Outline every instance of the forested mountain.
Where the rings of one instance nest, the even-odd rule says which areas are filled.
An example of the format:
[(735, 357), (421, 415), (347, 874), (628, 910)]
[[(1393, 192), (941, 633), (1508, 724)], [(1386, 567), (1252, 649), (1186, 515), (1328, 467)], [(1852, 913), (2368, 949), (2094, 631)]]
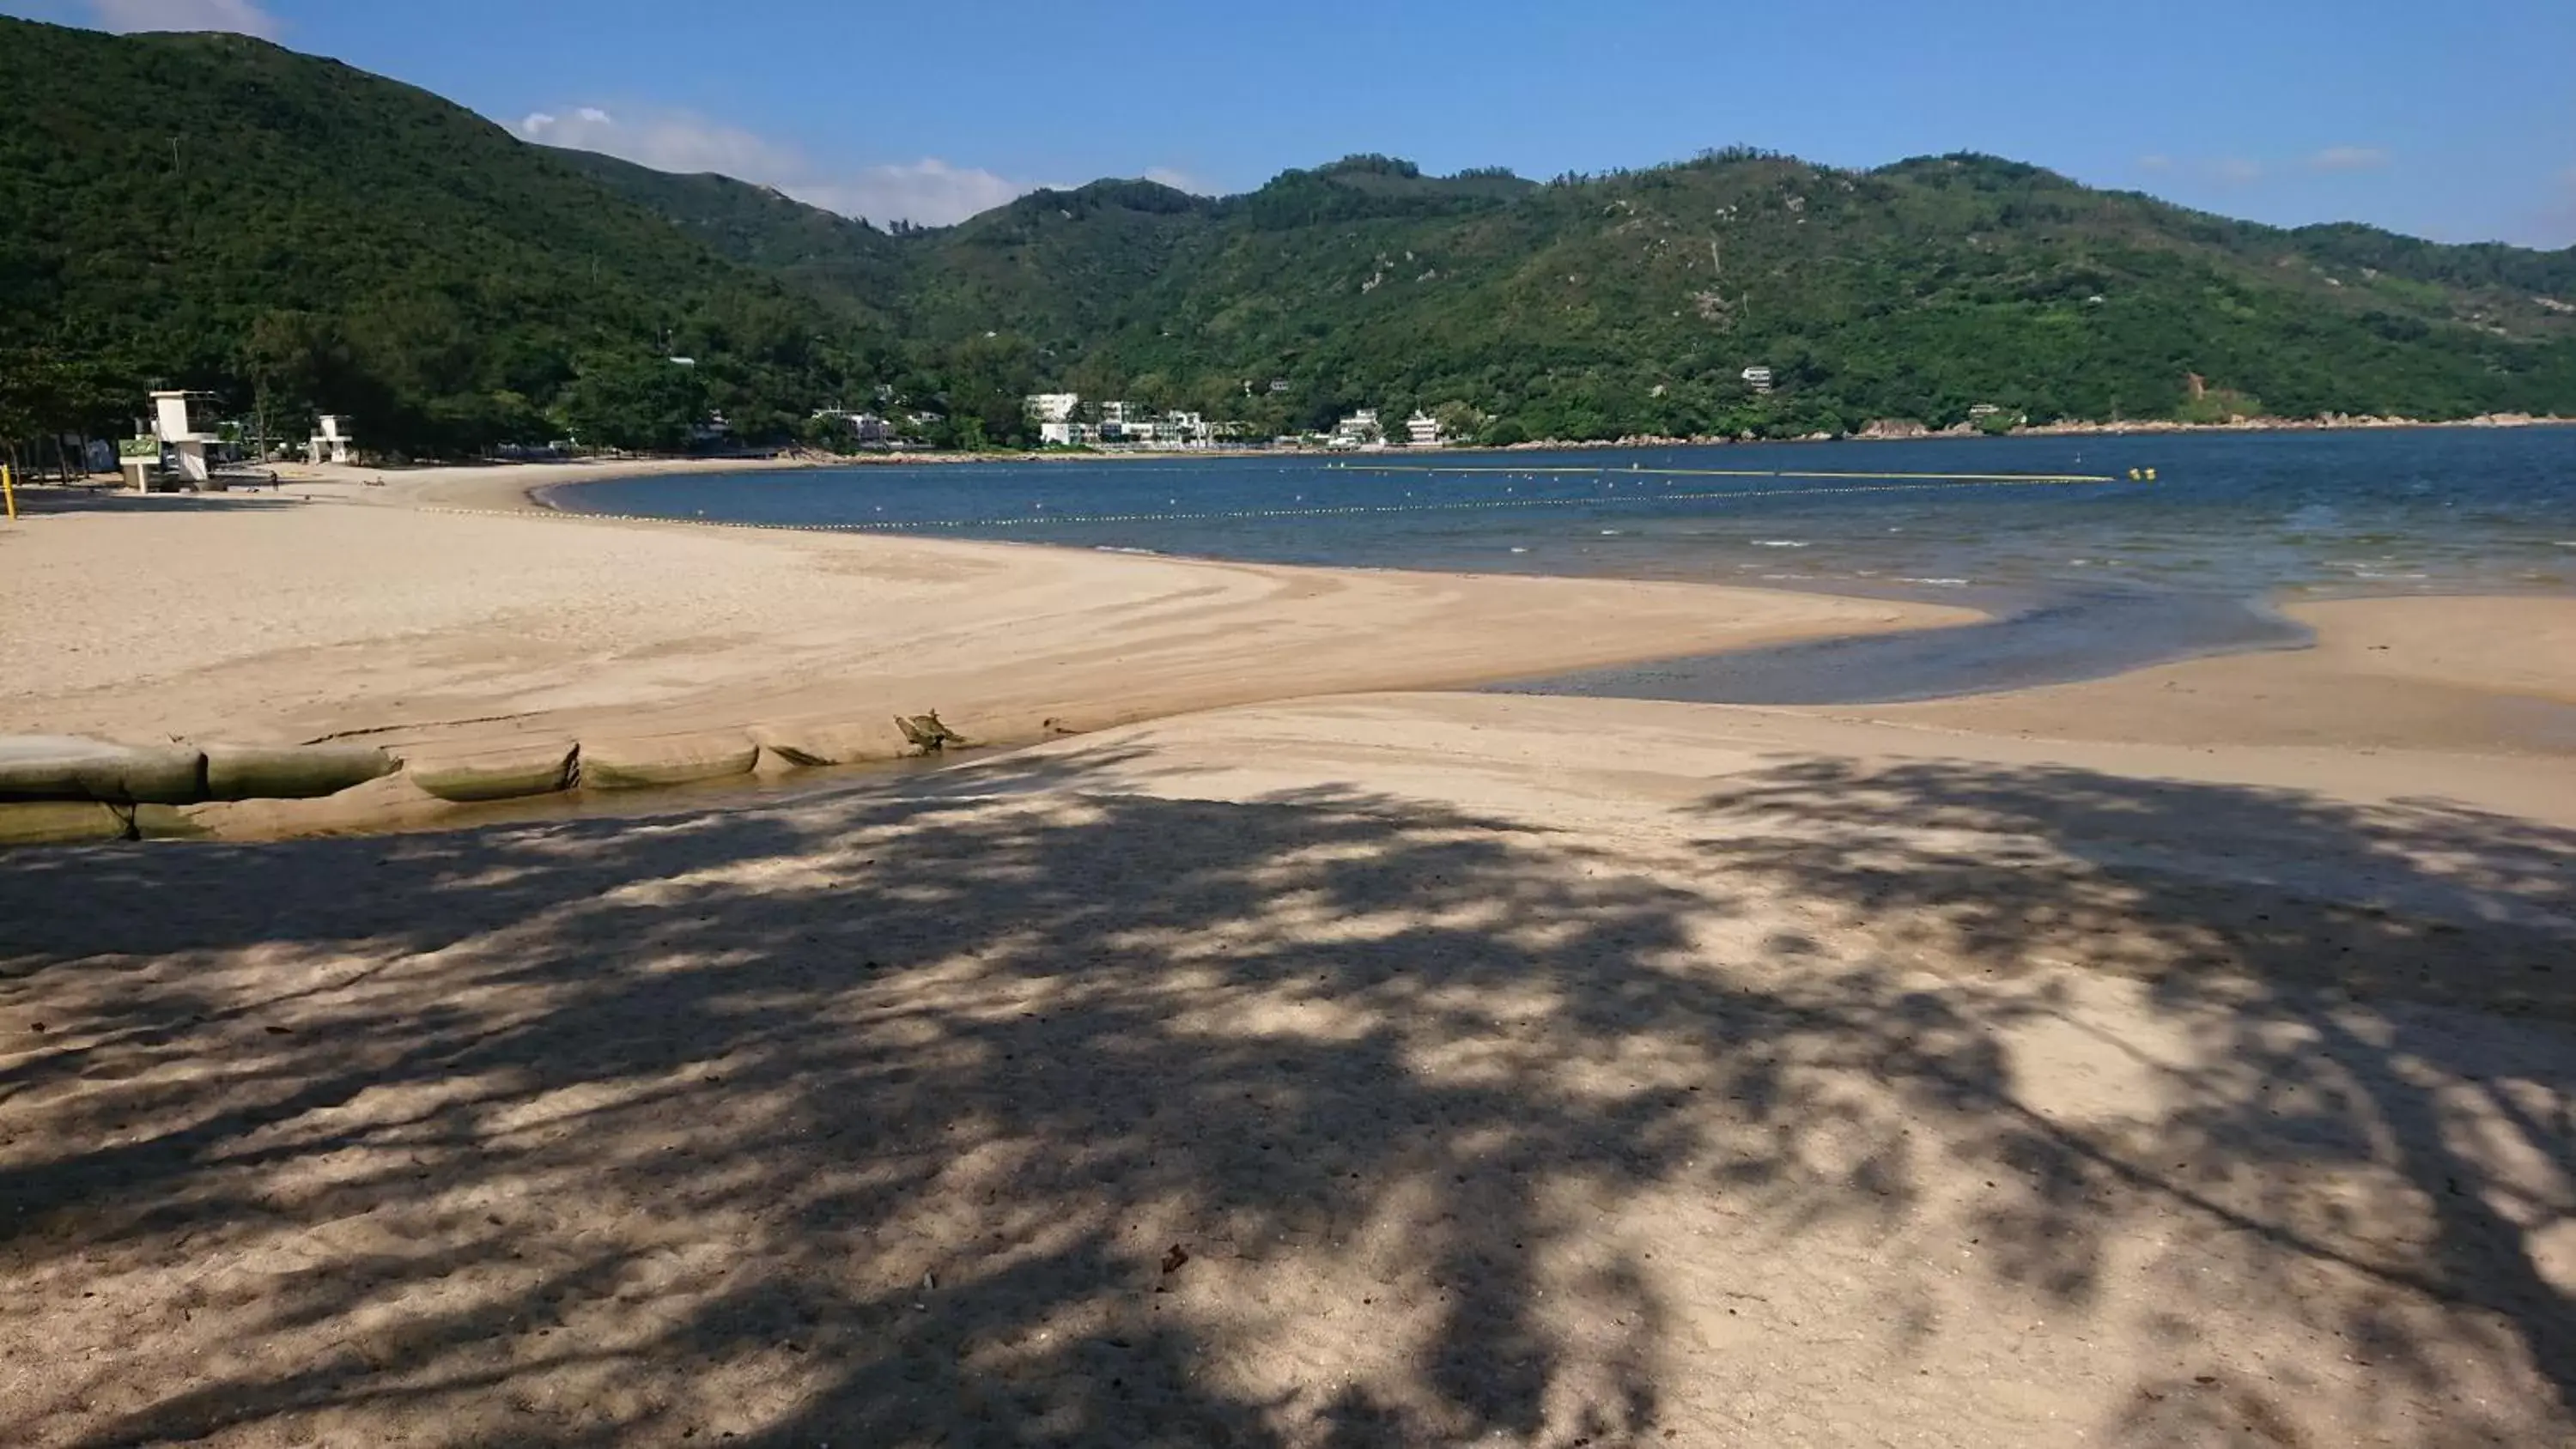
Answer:
[[(141, 409), (137, 389), (154, 382), (216, 390), (245, 413), (267, 402), (276, 434), (294, 432), (314, 409), (357, 414), (368, 441), (452, 451), (561, 433), (567, 417), (620, 415), (641, 395), (687, 411), (724, 401), (757, 417), (763, 398), (793, 399), (849, 367), (875, 370), (865, 325), (759, 268), (735, 264), (572, 164), (426, 92), (245, 37), (220, 34), (114, 36), (0, 18), (0, 92), (12, 99), (0, 157), (0, 433), (34, 424), (110, 432)], [(707, 367), (677, 372), (658, 358), (704, 353)]]
[[(1139, 180), (1039, 192), (954, 227), (886, 232), (747, 184), (532, 146), (422, 91), (237, 36), (107, 36), (0, 19), (0, 81), (21, 104), (0, 138), (0, 433), (32, 425), (101, 426), (145, 380), (218, 390), (240, 409), (353, 411), (371, 442), (447, 453), (574, 432), (591, 441), (670, 446), (711, 407), (749, 438), (784, 437), (816, 407), (890, 396), (948, 416), (959, 441), (1016, 439), (1019, 393), (1045, 386), (1209, 410), (1268, 430), (1311, 425), (1356, 404), (1474, 416), (1484, 437), (1842, 431), (1882, 417), (1948, 425), (1982, 402), (2037, 419), (2225, 414), (2576, 412), (2576, 252), (2437, 245), (2354, 225), (2278, 230), (2085, 187), (2033, 167), (1979, 156), (1929, 157), (1860, 173), (1741, 151), (1644, 171), (1534, 183), (1496, 171), (1435, 178), (1383, 156), (1288, 172), (1251, 194), (1205, 199)], [(1741, 374), (1771, 367), (1778, 390), (1757, 396)]]

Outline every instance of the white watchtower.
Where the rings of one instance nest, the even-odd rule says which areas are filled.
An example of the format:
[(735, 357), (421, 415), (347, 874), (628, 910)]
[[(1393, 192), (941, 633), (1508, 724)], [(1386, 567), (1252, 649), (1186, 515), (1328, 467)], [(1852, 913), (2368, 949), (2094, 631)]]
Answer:
[(350, 418), (345, 415), (325, 415), (317, 417), (317, 431), (308, 441), (308, 464), (317, 465), (327, 462), (345, 466), (349, 461), (349, 446), (354, 440)]
[(191, 394), (184, 391), (164, 390), (149, 394), (154, 406), (153, 431), (159, 442), (172, 452), (183, 482), (202, 487), (211, 480), (206, 453), (207, 444), (219, 441), (216, 435), (193, 432), (188, 405)]

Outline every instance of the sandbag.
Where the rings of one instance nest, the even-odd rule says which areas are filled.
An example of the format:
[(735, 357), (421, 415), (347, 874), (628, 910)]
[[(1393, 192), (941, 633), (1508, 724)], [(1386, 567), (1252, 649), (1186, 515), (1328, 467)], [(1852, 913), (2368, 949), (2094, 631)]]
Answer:
[(110, 806), (94, 802), (24, 802), (0, 804), (0, 847), (30, 845), (79, 843), (122, 839), (130, 832), (126, 815)]
[(324, 797), (383, 776), (398, 768), (398, 762), (380, 748), (356, 745), (326, 744), (277, 747), (209, 745), (205, 749), (207, 798), (220, 801), (260, 799), (298, 799)]
[(510, 799), (562, 791), (571, 785), (578, 746), (569, 742), (551, 742), (443, 756), (411, 754), (405, 760), (405, 775), (422, 790), (441, 799), (460, 803)]
[(753, 726), (750, 732), (752, 740), (787, 764), (808, 767), (840, 765), (898, 759), (914, 752), (890, 717), (871, 721), (776, 724)]
[(71, 736), (0, 736), (0, 800), (86, 800), (113, 803), (191, 803), (204, 798), (205, 754), (190, 746), (128, 746)]
[(611, 790), (675, 785), (749, 774), (757, 762), (758, 746), (742, 731), (719, 732), (586, 741), (581, 745), (579, 778), (583, 786)]

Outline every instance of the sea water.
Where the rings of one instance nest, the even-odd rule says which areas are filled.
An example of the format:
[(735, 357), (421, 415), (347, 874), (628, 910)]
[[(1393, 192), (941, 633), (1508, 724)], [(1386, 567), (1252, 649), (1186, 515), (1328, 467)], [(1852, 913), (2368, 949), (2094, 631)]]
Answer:
[[(640, 478), (557, 489), (554, 502), (578, 510), (726, 522), (1004, 540), (1287, 563), (1685, 580), (1962, 602), (1990, 610), (1994, 624), (1769, 650), (1530, 682), (1529, 688), (1757, 703), (1824, 703), (1921, 698), (2090, 677), (2196, 654), (2297, 644), (2304, 636), (2270, 609), (2275, 602), (2351, 594), (2576, 590), (2576, 427), (2122, 435), (1517, 452), (1055, 460)], [(1872, 477), (1723, 476), (1771, 474), (2069, 474), (2115, 481), (2030, 483)]]

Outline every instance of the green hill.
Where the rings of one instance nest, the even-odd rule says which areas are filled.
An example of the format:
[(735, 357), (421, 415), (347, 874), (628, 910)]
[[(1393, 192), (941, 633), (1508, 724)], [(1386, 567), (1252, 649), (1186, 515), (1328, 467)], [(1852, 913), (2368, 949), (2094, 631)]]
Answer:
[[(1882, 417), (1954, 425), (1981, 402), (2040, 420), (2222, 415), (2225, 410), (2458, 417), (2497, 411), (2576, 412), (2576, 252), (2434, 244), (2348, 224), (2287, 231), (2198, 213), (2132, 194), (2095, 191), (2040, 169), (1984, 156), (1925, 158), (1858, 173), (1731, 151), (1672, 166), (1540, 185), (1491, 172), (1437, 179), (1380, 156), (1287, 173), (1250, 195), (1208, 200), (1139, 181), (1037, 193), (953, 228), (867, 236), (870, 300), (922, 348), (995, 334), (1022, 347), (1024, 371), (1048, 382), (1249, 416), (1265, 426), (1311, 425), (1343, 407), (1468, 405), (1502, 437), (1845, 430)], [(1772, 368), (1779, 391), (1760, 398), (1741, 379), (1754, 365)], [(903, 259), (898, 285), (876, 260), (889, 242)]]
[(730, 260), (772, 275), (805, 291), (844, 303), (853, 314), (882, 319), (904, 292), (905, 254), (899, 241), (868, 224), (795, 201), (772, 189), (714, 174), (675, 175), (597, 153), (551, 149), (543, 154), (587, 175), (683, 231), (696, 242)]
[[(107, 35), (0, 18), (0, 91), (14, 98), (0, 157), (0, 407), (39, 422), (109, 431), (139, 410), (134, 388), (151, 381), (216, 390), (242, 411), (269, 400), (276, 432), (293, 432), (313, 409), (356, 413), (368, 441), (455, 451), (558, 433), (563, 411), (623, 404), (628, 392), (672, 391), (674, 406), (697, 408), (711, 392), (744, 403), (813, 386), (813, 304), (775, 276), (727, 260), (565, 159), (423, 91), (244, 37), (214, 34)], [(710, 366), (673, 387), (643, 364), (671, 353), (703, 352)]]
[[(290, 435), (312, 410), (352, 412), (375, 444), (449, 453), (576, 432), (586, 440), (672, 447), (712, 408), (749, 439), (786, 437), (814, 407), (892, 393), (955, 418), (964, 440), (1019, 438), (1018, 394), (1043, 385), (1209, 410), (1268, 430), (1313, 424), (1351, 405), (1445, 409), (1488, 437), (1843, 431), (1882, 417), (1951, 425), (1982, 403), (2034, 419), (2352, 413), (2453, 417), (2493, 411), (2576, 412), (2576, 252), (2443, 246), (2352, 225), (2283, 230), (2206, 215), (1985, 156), (1926, 157), (1860, 173), (1738, 150), (1649, 170), (1535, 183), (1494, 170), (1438, 178), (1381, 155), (1288, 172), (1248, 195), (1206, 199), (1140, 180), (1038, 192), (952, 228), (881, 230), (721, 176), (671, 176), (609, 158), (540, 148), (420, 90), (238, 36), (108, 35), (0, 19), (0, 83), (22, 102), (0, 138), (0, 436), (114, 425), (148, 381), (211, 389)], [(1767, 397), (1742, 380), (1757, 365), (1778, 379)]]

